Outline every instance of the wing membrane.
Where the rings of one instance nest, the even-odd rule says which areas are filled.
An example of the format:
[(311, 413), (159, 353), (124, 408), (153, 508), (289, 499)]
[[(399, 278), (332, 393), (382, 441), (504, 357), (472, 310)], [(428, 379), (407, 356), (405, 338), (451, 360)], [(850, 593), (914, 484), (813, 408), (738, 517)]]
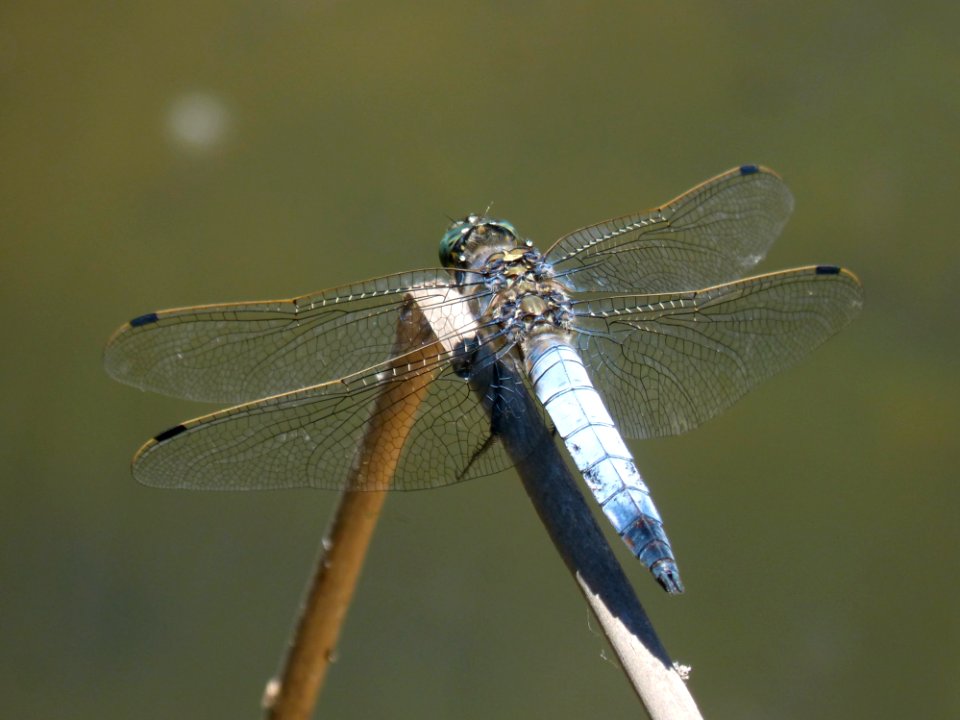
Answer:
[(851, 272), (832, 266), (811, 266), (753, 277), (693, 292), (614, 297), (574, 303), (578, 346), (589, 366), (592, 377), (624, 433), (629, 437), (645, 438), (682, 433), (714, 417), (763, 380), (798, 361), (855, 317), (862, 304), (862, 287)]
[[(368, 426), (384, 425), (388, 434), (386, 441), (401, 455), (393, 479), (378, 480), (366, 473), (360, 490), (410, 490), (437, 487), (504, 469), (512, 464), (499, 444), (490, 441), (490, 421), (468, 382), (451, 371), (446, 352), (398, 369), (386, 366), (350, 377), (223, 410), (176, 426), (145, 444), (134, 458), (133, 472), (138, 481), (156, 487), (214, 490), (236, 490), (298, 488), (343, 489), (351, 477)], [(410, 411), (407, 401), (422, 375), (429, 375), (424, 401)], [(388, 433), (404, 425), (412, 426), (408, 435), (398, 430), (394, 441)]]
[(582, 291), (637, 293), (656, 293), (696, 289), (741, 278), (761, 260), (786, 223), (793, 206), (792, 196), (780, 177), (770, 170), (759, 166), (741, 166), (708, 180), (662, 206), (645, 213), (624, 216), (580, 229), (561, 238), (547, 251), (546, 257), (573, 288)]
[(107, 343), (104, 355), (105, 368), (113, 378), (144, 389), (182, 398), (225, 403), (238, 403), (306, 387), (354, 373), (390, 358), (401, 310), (408, 294), (417, 293), (434, 307), (436, 314), (463, 315), (462, 300), (446, 271), (438, 269), (392, 275), (287, 300), (215, 305), (167, 310), (142, 316), (122, 326)]

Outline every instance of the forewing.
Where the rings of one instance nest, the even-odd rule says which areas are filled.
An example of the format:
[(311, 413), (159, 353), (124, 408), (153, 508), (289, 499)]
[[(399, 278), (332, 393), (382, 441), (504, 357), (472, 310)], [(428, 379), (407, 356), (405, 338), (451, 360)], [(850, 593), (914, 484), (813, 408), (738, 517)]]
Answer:
[(287, 300), (214, 305), (167, 310), (140, 316), (121, 327), (109, 340), (104, 353), (104, 364), (111, 377), (143, 389), (190, 399), (226, 403), (244, 402), (306, 387), (355, 373), (388, 359), (392, 352), (401, 310), (410, 292), (427, 296), (438, 314), (463, 315), (461, 298), (446, 271), (438, 269), (391, 275)]
[[(445, 353), (398, 369), (387, 368), (234, 407), (174, 427), (145, 444), (134, 458), (133, 473), (140, 482), (157, 487), (214, 490), (239, 490), (297, 488), (344, 489), (350, 481), (353, 468), (362, 467), (353, 490), (410, 490), (437, 487), (509, 467), (511, 463), (498, 443), (490, 442), (490, 421), (468, 383), (451, 371)], [(380, 474), (375, 464), (387, 461), (393, 451), (400, 455), (394, 476)], [(383, 432), (378, 452), (363, 449), (369, 432)], [(422, 403), (412, 397), (427, 382)]]
[(576, 341), (594, 380), (625, 436), (644, 438), (682, 433), (717, 415), (766, 378), (799, 361), (858, 314), (862, 303), (862, 287), (851, 272), (832, 266), (810, 266), (745, 279), (692, 292), (617, 297), (574, 303)]
[(762, 166), (745, 165), (719, 175), (697, 186), (662, 206), (644, 213), (619, 217), (575, 231), (558, 240), (545, 254), (564, 281), (577, 290), (591, 292), (656, 293), (703, 288), (740, 278), (761, 260), (786, 223), (793, 206), (792, 195), (779, 176)]

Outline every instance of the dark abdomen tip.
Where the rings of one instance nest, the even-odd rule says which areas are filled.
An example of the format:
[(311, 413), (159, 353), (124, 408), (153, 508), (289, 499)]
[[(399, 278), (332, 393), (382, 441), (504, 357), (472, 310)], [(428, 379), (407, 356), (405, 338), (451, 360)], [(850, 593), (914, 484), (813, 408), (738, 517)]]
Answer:
[(667, 593), (671, 594), (682, 594), (684, 590), (677, 565), (673, 560), (665, 559), (654, 565), (650, 569), (656, 580)]

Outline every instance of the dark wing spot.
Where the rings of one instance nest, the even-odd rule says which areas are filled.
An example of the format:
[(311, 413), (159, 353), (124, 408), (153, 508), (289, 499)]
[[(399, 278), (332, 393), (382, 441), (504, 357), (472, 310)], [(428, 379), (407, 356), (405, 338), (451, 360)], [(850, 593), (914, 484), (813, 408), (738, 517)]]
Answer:
[(153, 438), (156, 443), (162, 443), (186, 431), (187, 427), (181, 424), (162, 432)]
[(136, 317), (129, 321), (129, 325), (134, 328), (150, 324), (155, 322), (159, 319), (157, 313), (153, 312)]

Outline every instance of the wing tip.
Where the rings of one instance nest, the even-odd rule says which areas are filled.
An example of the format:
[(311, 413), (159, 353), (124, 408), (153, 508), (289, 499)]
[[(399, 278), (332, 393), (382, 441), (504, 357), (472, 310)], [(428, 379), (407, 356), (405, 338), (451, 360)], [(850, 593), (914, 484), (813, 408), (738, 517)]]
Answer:
[(135, 317), (122, 325), (113, 332), (105, 344), (103, 354), (103, 361), (107, 371), (113, 378), (126, 382), (126, 368), (119, 365), (115, 353), (116, 347), (124, 340), (128, 333), (139, 328), (153, 324), (159, 321), (161, 315), (157, 312), (150, 312)]
[(186, 423), (182, 423), (165, 430), (161, 432), (145, 442), (137, 451), (132, 460), (132, 466), (135, 469), (143, 458), (156, 447), (180, 435), (188, 430), (190, 425)]
[(172, 488), (180, 486), (166, 482), (158, 482), (151, 478), (143, 463), (145, 457), (158, 448), (164, 443), (186, 432), (191, 426), (187, 423), (182, 423), (165, 430), (148, 440), (137, 450), (131, 461), (131, 471), (134, 478), (143, 485), (151, 487)]
[(852, 271), (842, 266), (834, 265), (817, 265), (813, 267), (815, 275), (834, 276), (841, 276), (852, 282), (855, 285), (862, 288), (862, 283), (859, 277)]

